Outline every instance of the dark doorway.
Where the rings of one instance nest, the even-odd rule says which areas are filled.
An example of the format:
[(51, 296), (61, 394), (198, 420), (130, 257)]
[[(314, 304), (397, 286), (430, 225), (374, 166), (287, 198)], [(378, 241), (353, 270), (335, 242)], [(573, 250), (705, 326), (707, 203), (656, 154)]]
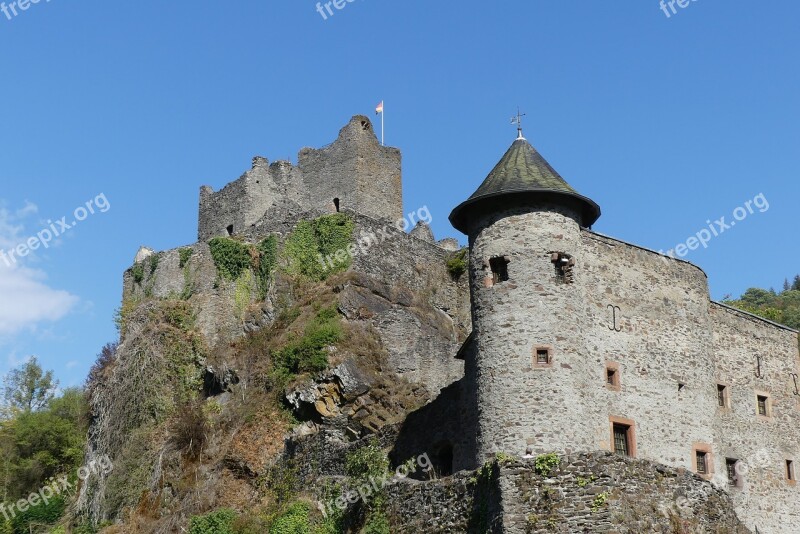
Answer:
[(453, 474), (453, 447), (451, 443), (447, 442), (441, 442), (436, 447), (434, 457), (432, 460), (436, 472), (441, 476), (449, 476)]
[(338, 198), (334, 198), (333, 200), (335, 208), (337, 213), (340, 212), (340, 199)]
[(228, 236), (232, 236), (234, 231), (234, 226), (232, 225), (230, 225), (226, 228)]

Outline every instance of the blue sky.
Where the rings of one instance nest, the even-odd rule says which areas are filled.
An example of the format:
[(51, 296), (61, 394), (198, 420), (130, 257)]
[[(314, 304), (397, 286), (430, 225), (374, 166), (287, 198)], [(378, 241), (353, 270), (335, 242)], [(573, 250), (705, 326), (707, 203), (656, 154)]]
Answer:
[(324, 20), (311, 0), (130, 2), (43, 0), (9, 20), (0, 12), (0, 66), (0, 251), (27, 239), (102, 194), (111, 208), (90, 214), (72, 229), (9, 268), (0, 261), (0, 373), (34, 353), (68, 385), (81, 383), (100, 346), (117, 336), (111, 317), (121, 298), (121, 276), (141, 244), (163, 250), (196, 241), (198, 186), (221, 187), (247, 170), (254, 155), (295, 161), (299, 148), (329, 144), (352, 114), (372, 114), (377, 102), (385, 99), (387, 143), (403, 150), (406, 212), (427, 204), (437, 238), (457, 235), (446, 220), (451, 209), (473, 192), (516, 136), (509, 120), (518, 105), (527, 113), (525, 135), (574, 187), (600, 204), (604, 213), (594, 230), (657, 250), (673, 248), (724, 215), (729, 223), (736, 209), (763, 192), (770, 209), (755, 212), (686, 258), (708, 272), (713, 299), (738, 294), (750, 286), (779, 287), (784, 278), (800, 272), (797, 232), (800, 125), (799, 2), (793, 1), (698, 0), (667, 19), (656, 1), (527, 0), (436, 2), (417, 0), (355, 0)]

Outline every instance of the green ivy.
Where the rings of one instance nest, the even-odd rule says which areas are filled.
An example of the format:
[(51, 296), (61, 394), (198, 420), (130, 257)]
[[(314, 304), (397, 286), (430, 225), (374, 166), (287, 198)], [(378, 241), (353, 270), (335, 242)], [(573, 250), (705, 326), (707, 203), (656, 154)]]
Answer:
[(536, 473), (547, 478), (555, 468), (560, 464), (560, 460), (557, 454), (553, 453), (538, 456), (535, 460), (535, 469)]
[[(287, 271), (291, 273), (303, 275), (313, 280), (320, 281), (333, 274), (347, 270), (352, 263), (352, 258), (348, 252), (348, 247), (353, 244), (354, 221), (346, 214), (338, 213), (311, 220), (301, 221), (286, 241), (284, 252), (288, 261)], [(337, 253), (341, 260), (336, 260)]]
[(230, 509), (223, 508), (205, 515), (192, 517), (190, 521), (190, 525), (189, 534), (234, 534), (233, 524), (237, 516), (236, 512)]
[(288, 507), (283, 513), (278, 516), (272, 524), (269, 530), (269, 534), (309, 534), (313, 532), (311, 521), (309, 515), (310, 509), (306, 503), (296, 502)]
[(258, 264), (255, 269), (258, 286), (259, 295), (262, 300), (266, 298), (273, 271), (277, 264), (277, 259), (278, 255), (277, 251), (278, 247), (277, 239), (274, 235), (269, 237), (261, 241), (256, 248), (258, 253)]
[(217, 237), (210, 240), (209, 245), (213, 260), (221, 277), (230, 281), (236, 281), (243, 271), (251, 266), (252, 258), (250, 250), (247, 244), (229, 238)]

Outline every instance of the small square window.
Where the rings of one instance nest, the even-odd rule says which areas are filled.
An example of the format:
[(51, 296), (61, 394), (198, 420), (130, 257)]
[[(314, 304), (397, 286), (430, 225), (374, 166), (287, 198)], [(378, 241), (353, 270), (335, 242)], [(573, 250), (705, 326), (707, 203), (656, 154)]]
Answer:
[(614, 390), (619, 390), (620, 388), (621, 377), (619, 367), (617, 363), (611, 362), (606, 362), (605, 374), (606, 388)]
[(679, 392), (683, 392), (685, 390), (686, 386), (686, 384), (682, 383), (678, 383), (678, 390)]
[(698, 474), (704, 475), (708, 474), (708, 453), (704, 451), (696, 451), (696, 466)]
[(722, 408), (728, 407), (728, 387), (722, 384), (717, 384), (717, 392), (718, 406)]
[(607, 369), (607, 384), (612, 386), (616, 385), (617, 379), (617, 371), (613, 369)]
[(726, 471), (729, 485), (735, 487), (739, 487), (739, 477), (737, 465), (739, 460), (730, 458), (726, 458)]
[(794, 462), (791, 460), (786, 460), (786, 477), (788, 481), (792, 482), (796, 482), (794, 466)]
[(536, 354), (536, 363), (542, 365), (546, 365), (550, 363), (550, 353), (548, 349), (537, 349)]
[(770, 416), (769, 415), (769, 408), (768, 397), (763, 395), (757, 395), (757, 405), (758, 415), (766, 417)]
[(511, 262), (505, 257), (494, 257), (489, 260), (493, 281), (494, 284), (501, 283), (509, 280), (508, 269), (508, 264)]

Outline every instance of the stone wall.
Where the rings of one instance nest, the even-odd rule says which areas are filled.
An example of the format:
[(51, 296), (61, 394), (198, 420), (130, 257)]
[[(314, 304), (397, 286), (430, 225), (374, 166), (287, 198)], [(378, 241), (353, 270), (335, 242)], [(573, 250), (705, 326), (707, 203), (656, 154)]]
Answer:
[(505, 459), (491, 463), (477, 472), (463, 472), (451, 477), (427, 482), (411, 481), (396, 481), (388, 486), (386, 500), (393, 533), (427, 532), (531, 534), (546, 533), (684, 533), (745, 534), (750, 532), (737, 519), (730, 497), (723, 491), (686, 470), (671, 468), (607, 453), (592, 453), (563, 456), (556, 467), (548, 473), (536, 468), (536, 460)]

